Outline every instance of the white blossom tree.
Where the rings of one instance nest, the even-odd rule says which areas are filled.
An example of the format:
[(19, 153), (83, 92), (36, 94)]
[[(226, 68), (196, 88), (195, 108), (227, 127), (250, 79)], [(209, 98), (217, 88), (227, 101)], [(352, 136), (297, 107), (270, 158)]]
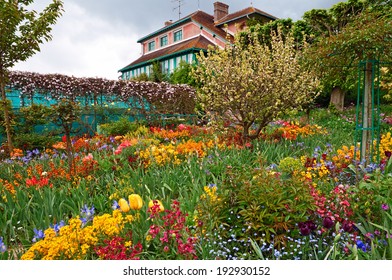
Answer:
[[(319, 83), (311, 71), (302, 67), (300, 61), (301, 55), (305, 44), (298, 50), (291, 35), (285, 35), (284, 41), (280, 33), (272, 35), (269, 45), (263, 45), (257, 38), (258, 34), (249, 32), (236, 36), (234, 44), (230, 45), (223, 49), (209, 49), (208, 54), (201, 53), (198, 59), (199, 65), (193, 73), (197, 82), (201, 84), (198, 93), (198, 97), (204, 111), (211, 113), (220, 121), (233, 123), (242, 127), (244, 140), (257, 138), (265, 126), (281, 114), (293, 109), (301, 109), (302, 105), (309, 104), (316, 96), (316, 90)], [(255, 130), (251, 129), (255, 125)]]

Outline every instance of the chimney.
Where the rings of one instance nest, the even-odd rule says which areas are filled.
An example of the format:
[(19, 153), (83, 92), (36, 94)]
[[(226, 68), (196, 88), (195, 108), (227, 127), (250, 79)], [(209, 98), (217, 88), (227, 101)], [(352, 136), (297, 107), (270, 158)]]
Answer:
[(165, 27), (170, 25), (174, 22), (172, 20), (168, 20), (170, 21), (167, 21), (163, 24), (165, 24)]
[(215, 2), (214, 5), (214, 21), (216, 22), (218, 21), (229, 14), (229, 7), (227, 4), (220, 2)]

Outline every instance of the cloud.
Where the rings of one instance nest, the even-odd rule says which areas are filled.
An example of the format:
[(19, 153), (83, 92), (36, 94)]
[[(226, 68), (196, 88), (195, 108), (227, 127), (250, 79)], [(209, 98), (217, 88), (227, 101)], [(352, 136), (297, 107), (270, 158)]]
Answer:
[[(17, 64), (14, 70), (32, 71), (42, 73), (57, 73), (76, 76), (101, 77), (117, 79), (119, 75), (118, 70), (127, 65), (140, 56), (140, 47), (136, 40), (162, 27), (167, 20), (177, 20), (179, 10), (175, 9), (176, 3), (172, 0), (145, 0), (141, 1), (131, 0), (64, 0), (65, 11), (63, 15), (53, 27), (53, 40), (42, 45), (41, 51), (24, 62)], [(320, 1), (298, 0), (276, 0), (272, 1), (260, 0), (249, 1), (227, 0), (221, 0), (230, 6), (230, 12), (234, 12), (247, 7), (253, 2), (253, 6), (280, 18), (285, 18), (289, 17), (295, 20), (300, 19), (304, 12), (316, 8), (328, 8), (340, 1), (328, 0)], [(181, 15), (185, 16), (197, 10), (200, 2), (200, 9), (213, 15), (213, 3), (217, 0), (184, 0), (181, 9)], [(51, 2), (50, 0), (42, 0), (35, 3), (30, 7), (39, 11)]]
[(118, 75), (117, 71), (131, 59), (137, 58), (140, 54), (140, 48), (136, 43), (138, 36), (132, 32), (131, 25), (125, 26), (108, 21), (108, 19), (89, 12), (87, 9), (72, 2), (66, 2), (64, 15), (53, 28), (53, 40), (42, 45), (41, 52), (24, 62), (17, 65), (15, 69), (19, 70), (32, 71), (43, 73), (59, 73), (67, 75), (97, 77), (104, 77), (113, 79), (117, 79)]

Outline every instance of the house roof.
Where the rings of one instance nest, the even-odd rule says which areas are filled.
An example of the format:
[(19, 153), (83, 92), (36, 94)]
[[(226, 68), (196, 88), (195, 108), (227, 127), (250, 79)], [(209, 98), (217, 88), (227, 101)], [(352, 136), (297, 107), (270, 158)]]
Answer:
[(220, 26), (222, 25), (241, 18), (246, 17), (253, 14), (258, 14), (271, 19), (273, 20), (277, 19), (277, 18), (259, 9), (253, 7), (249, 7), (242, 10), (229, 14), (218, 21), (216, 22), (215, 23), (216, 26)]
[(200, 36), (192, 38), (168, 47), (160, 49), (156, 51), (147, 53), (120, 70), (118, 72), (123, 72), (134, 68), (142, 66), (144, 64), (148, 64), (152, 61), (158, 58), (166, 58), (178, 55), (182, 53), (194, 51), (192, 52), (208, 49), (209, 45), (213, 45), (213, 43), (204, 37), (200, 35)]
[(201, 11), (197, 11), (193, 13), (156, 31), (147, 35), (143, 37), (138, 40), (138, 43), (141, 43), (149, 39), (158, 35), (166, 32), (172, 29), (174, 29), (183, 24), (190, 21), (193, 21), (208, 29), (213, 33), (214, 33), (224, 39), (226, 38), (226, 32), (220, 28), (216, 27), (214, 23), (214, 17), (205, 12)]

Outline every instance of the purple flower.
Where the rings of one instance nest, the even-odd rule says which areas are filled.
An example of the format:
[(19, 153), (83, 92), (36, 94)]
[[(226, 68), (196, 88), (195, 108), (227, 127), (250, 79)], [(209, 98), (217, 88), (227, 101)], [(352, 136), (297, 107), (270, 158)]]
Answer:
[(307, 225), (310, 230), (316, 230), (317, 228), (316, 224), (314, 222), (309, 220), (309, 221), (306, 222)]
[(307, 225), (305, 224), (307, 223), (300, 223), (298, 224), (301, 235), (306, 236), (310, 234), (311, 232), (311, 231)]
[(312, 221), (308, 221), (306, 222), (302, 222), (298, 223), (298, 225), (301, 235), (306, 236), (310, 235), (311, 231), (316, 229), (317, 228), (316, 224)]
[(38, 241), (39, 239), (43, 239), (45, 236), (44, 232), (41, 230), (34, 229), (34, 232), (35, 234), (32, 240), (33, 243), (34, 241), (34, 243)]
[(381, 208), (383, 209), (381, 210), (387, 211), (389, 208), (388, 204), (382, 204)]
[(353, 223), (349, 221), (345, 220), (342, 223), (342, 227), (344, 231), (349, 233), (353, 231)]
[(90, 209), (86, 204), (82, 207), (81, 212), (81, 216), (83, 216), (79, 219), (82, 221), (82, 226), (83, 226), (88, 222), (93, 220), (94, 217), (95, 209), (93, 205)]
[(329, 217), (325, 217), (323, 221), (323, 226), (328, 229), (332, 228), (334, 225), (334, 221)]
[(62, 219), (59, 224), (54, 224), (52, 227), (57, 234), (62, 226), (63, 227), (65, 224), (65, 223)]
[(112, 208), (113, 210), (120, 209), (120, 207), (117, 201), (115, 199), (113, 202)]
[(7, 251), (7, 247), (6, 246), (3, 242), (3, 238), (1, 236), (0, 239), (0, 253), (3, 253)]

